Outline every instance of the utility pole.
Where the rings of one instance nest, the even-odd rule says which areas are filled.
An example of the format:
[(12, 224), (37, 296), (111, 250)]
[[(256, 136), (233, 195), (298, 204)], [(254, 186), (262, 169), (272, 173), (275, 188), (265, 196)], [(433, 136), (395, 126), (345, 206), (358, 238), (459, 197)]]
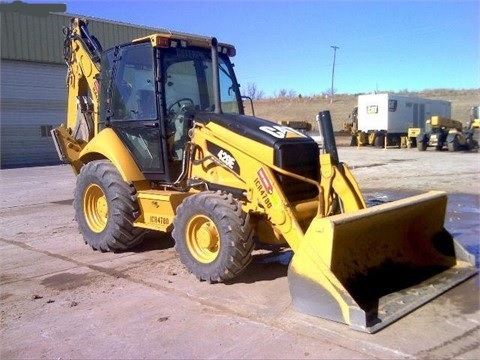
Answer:
[(331, 92), (331, 96), (330, 103), (333, 103), (334, 87), (334, 76), (335, 66), (336, 54), (336, 50), (340, 48), (337, 46), (331, 46), (331, 47), (334, 51), (333, 64), (332, 71), (332, 75)]

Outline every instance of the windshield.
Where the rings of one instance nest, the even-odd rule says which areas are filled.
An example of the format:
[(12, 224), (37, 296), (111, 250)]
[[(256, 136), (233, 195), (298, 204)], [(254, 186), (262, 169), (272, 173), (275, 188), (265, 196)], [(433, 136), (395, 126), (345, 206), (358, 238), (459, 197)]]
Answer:
[[(213, 87), (213, 76), (211, 54), (210, 49), (194, 48), (171, 48), (163, 51), (162, 62), (162, 68), (164, 72), (164, 90), (167, 113), (176, 112), (181, 106), (187, 106), (192, 108), (197, 111), (215, 111)], [(221, 107), (224, 113), (240, 113), (239, 91), (231, 63), (226, 55), (219, 54), (219, 74)]]

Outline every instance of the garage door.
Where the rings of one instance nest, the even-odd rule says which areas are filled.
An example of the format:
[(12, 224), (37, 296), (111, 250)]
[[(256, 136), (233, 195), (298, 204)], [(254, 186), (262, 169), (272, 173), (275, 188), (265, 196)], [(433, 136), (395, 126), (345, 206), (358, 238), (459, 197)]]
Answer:
[(50, 133), (51, 128), (65, 122), (66, 114), (66, 108), (67, 90), (65, 85), (66, 65), (2, 60), (0, 64), (1, 80), (1, 105), (0, 109), (1, 129), (1, 168), (42, 165), (60, 164)]

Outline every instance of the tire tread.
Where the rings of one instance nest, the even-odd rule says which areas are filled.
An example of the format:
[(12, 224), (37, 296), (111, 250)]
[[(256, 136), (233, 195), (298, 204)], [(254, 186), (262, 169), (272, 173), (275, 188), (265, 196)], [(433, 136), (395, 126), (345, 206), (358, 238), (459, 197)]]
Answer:
[[(253, 236), (253, 229), (250, 223), (250, 216), (243, 211), (238, 201), (230, 194), (219, 191), (207, 191), (188, 197), (177, 209), (177, 215), (174, 221), (174, 227), (172, 235), (175, 240), (175, 248), (185, 266), (201, 280), (212, 282), (223, 282), (234, 278), (243, 272), (252, 260), (252, 252), (254, 247)], [(216, 221), (216, 225), (221, 235), (221, 252), (215, 261), (210, 264), (203, 264), (196, 261), (189, 253), (186, 244), (184, 228), (193, 209), (210, 213)]]

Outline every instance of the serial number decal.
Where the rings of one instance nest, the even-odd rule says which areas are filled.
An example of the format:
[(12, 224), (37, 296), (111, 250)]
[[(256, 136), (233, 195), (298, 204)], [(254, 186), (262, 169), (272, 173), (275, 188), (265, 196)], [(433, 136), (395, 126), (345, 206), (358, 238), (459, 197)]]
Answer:
[(272, 208), (273, 204), (268, 195), (273, 193), (273, 187), (265, 172), (263, 168), (260, 168), (257, 172), (258, 177), (254, 179), (254, 183), (265, 205), (268, 209)]
[(262, 185), (267, 192), (267, 193), (271, 194), (273, 191), (273, 187), (263, 168), (260, 168), (257, 172), (258, 178), (259, 178)]
[(273, 125), (275, 126), (263, 126), (259, 127), (260, 130), (269, 134), (270, 135), (280, 139), (292, 137), (306, 137), (304, 134), (287, 126)]
[(153, 223), (163, 225), (169, 225), (170, 223), (170, 222), (169, 218), (165, 217), (151, 215), (150, 218), (150, 222)]

